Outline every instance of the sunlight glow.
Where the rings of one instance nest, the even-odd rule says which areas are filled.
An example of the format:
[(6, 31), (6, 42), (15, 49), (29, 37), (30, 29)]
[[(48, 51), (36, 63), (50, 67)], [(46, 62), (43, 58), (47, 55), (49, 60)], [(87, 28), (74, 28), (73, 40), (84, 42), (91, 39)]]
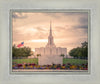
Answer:
[(48, 42), (48, 40), (46, 39), (41, 39), (37, 40), (30, 40), (33, 42)]
[(35, 52), (35, 49), (32, 49), (33, 52)]

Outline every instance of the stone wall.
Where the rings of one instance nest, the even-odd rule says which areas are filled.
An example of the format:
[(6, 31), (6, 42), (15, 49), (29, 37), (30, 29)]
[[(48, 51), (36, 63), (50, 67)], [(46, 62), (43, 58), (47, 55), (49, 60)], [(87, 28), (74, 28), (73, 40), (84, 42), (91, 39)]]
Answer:
[(49, 55), (47, 56), (40, 56), (38, 61), (39, 65), (48, 65), (57, 64), (61, 64), (62, 66), (63, 62), (63, 57), (55, 55), (54, 56), (52, 55), (53, 56)]
[(40, 48), (35, 48), (35, 54), (38, 55), (36, 54), (40, 54), (42, 55), (38, 57), (39, 59), (38, 58), (39, 62), (38, 60), (39, 64), (40, 65), (54, 64), (52, 63), (56, 64), (62, 64), (63, 62), (63, 57), (62, 57), (59, 55), (64, 54), (66, 57), (67, 52), (67, 49), (66, 48), (56, 47), (58, 48), (54, 47), (44, 47), (46, 48), (42, 47)]

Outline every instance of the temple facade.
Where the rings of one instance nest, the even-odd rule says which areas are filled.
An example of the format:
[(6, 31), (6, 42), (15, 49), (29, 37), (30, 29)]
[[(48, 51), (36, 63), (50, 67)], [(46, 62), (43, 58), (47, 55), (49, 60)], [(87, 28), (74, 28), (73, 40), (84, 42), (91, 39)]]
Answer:
[(46, 46), (45, 47), (35, 48), (35, 53), (36, 55), (39, 54), (42, 56), (38, 56), (38, 61), (39, 65), (46, 65), (57, 64), (61, 64), (62, 66), (63, 62), (63, 56), (62, 58), (61, 54), (64, 54), (65, 58), (67, 55), (67, 48), (56, 47), (56, 45), (55, 45), (52, 33), (51, 21), (50, 24), (50, 32), (48, 38), (48, 42)]

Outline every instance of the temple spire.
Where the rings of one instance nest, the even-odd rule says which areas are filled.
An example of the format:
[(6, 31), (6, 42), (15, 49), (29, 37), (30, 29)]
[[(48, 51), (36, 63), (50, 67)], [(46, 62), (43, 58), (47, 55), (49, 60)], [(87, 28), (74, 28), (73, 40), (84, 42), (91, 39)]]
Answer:
[(52, 31), (51, 20), (50, 23), (50, 36), (52, 36)]
[(53, 39), (52, 32), (52, 28), (51, 24), (52, 25), (50, 20), (50, 30), (48, 38), (48, 42), (46, 46), (47, 47), (55, 47), (55, 46)]

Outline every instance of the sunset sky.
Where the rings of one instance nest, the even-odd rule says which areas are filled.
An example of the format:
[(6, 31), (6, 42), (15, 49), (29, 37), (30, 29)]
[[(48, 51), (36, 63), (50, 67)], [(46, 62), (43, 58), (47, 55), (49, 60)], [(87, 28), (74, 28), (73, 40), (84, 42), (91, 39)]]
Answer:
[(54, 40), (56, 47), (62, 47), (67, 48), (68, 52), (72, 49), (76, 47), (81, 46), (81, 43), (85, 41), (87, 41), (88, 29), (88, 12), (74, 12), (58, 13), (40, 13), (24, 12), (13, 12), (12, 17), (13, 36), (12, 38), (13, 40), (13, 44), (17, 45), (24, 41), (24, 46), (28, 46), (32, 48), (33, 52), (35, 48), (44, 47), (45, 47), (48, 41), (48, 37), (50, 28), (50, 21), (52, 21), (52, 29)]

